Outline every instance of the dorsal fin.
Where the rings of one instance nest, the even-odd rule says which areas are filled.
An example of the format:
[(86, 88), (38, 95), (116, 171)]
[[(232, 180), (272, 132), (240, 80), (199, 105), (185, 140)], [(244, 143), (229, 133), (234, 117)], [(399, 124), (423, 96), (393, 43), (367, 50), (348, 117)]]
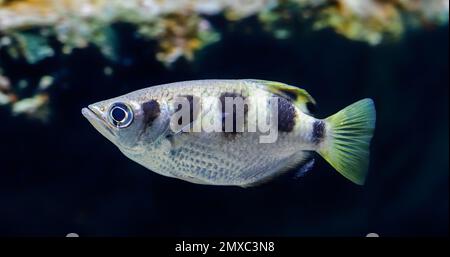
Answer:
[(283, 83), (270, 81), (260, 80), (254, 80), (263, 84), (267, 87), (267, 89), (272, 93), (291, 100), (305, 113), (310, 114), (314, 112), (316, 104), (316, 101), (312, 97), (306, 90), (296, 87), (288, 85)]

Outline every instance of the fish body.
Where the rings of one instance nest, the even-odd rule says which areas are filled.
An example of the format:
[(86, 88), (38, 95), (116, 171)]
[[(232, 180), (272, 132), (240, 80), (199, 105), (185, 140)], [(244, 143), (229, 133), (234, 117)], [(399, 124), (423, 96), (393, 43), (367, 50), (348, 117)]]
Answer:
[(310, 113), (315, 101), (305, 90), (277, 82), (258, 80), (198, 80), (173, 83), (146, 88), (121, 96), (96, 103), (82, 109), (82, 113), (98, 131), (113, 143), (130, 159), (153, 171), (162, 175), (200, 184), (217, 185), (232, 185), (246, 187), (260, 183), (299, 165), (306, 160), (311, 152), (316, 151), (326, 159), (341, 173), (355, 183), (362, 184), (367, 172), (369, 142), (372, 136), (375, 120), (373, 102), (369, 99), (362, 100), (345, 111), (327, 119), (315, 119)]

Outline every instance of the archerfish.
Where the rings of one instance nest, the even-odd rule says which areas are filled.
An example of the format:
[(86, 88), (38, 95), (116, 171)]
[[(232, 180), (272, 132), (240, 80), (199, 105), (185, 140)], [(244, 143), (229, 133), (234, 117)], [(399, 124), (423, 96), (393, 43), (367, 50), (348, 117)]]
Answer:
[(82, 109), (82, 113), (99, 132), (119, 148), (121, 152), (129, 158), (156, 173), (198, 184), (217, 185), (231, 185), (245, 187), (259, 184), (287, 171), (307, 162), (312, 152), (317, 152), (337, 171), (352, 182), (363, 185), (368, 171), (369, 157), (369, 146), (375, 126), (375, 109), (373, 101), (367, 98), (359, 101), (324, 119), (314, 118), (311, 113), (317, 103), (306, 90), (274, 81), (244, 79), (242, 80), (200, 80), (179, 82), (149, 87), (117, 97), (92, 104)]

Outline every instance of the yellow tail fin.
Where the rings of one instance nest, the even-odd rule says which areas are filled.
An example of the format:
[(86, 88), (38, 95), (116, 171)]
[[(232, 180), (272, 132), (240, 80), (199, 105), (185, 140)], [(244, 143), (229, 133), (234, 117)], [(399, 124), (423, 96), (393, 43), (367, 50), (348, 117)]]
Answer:
[(359, 185), (363, 185), (367, 176), (369, 161), (369, 147), (375, 126), (376, 114), (374, 104), (372, 100), (367, 98), (359, 101), (347, 107), (326, 119), (329, 128), (327, 133), (327, 137), (318, 153), (326, 160), (342, 175), (353, 182)]

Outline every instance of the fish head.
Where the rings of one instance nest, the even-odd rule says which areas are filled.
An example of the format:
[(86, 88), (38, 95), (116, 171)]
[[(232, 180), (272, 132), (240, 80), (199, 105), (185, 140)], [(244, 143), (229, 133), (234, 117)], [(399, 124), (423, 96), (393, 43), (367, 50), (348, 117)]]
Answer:
[(82, 114), (91, 124), (94, 128), (110, 141), (116, 145), (122, 152), (135, 153), (144, 151), (146, 147), (157, 139), (163, 132), (167, 123), (164, 118), (159, 101), (155, 100), (147, 100), (126, 95), (102, 101), (92, 104), (87, 107), (82, 109)]

